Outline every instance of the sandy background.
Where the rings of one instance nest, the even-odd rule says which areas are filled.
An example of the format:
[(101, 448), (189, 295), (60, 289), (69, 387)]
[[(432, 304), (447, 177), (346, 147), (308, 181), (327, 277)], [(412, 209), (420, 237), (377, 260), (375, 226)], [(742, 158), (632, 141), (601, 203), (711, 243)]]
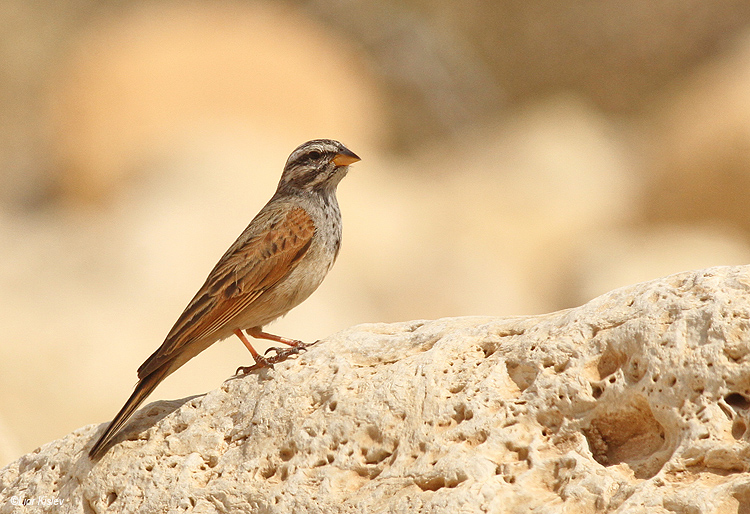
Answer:
[[(0, 4), (0, 372), (0, 465), (82, 425), (110, 420), (131, 392), (138, 365), (155, 349), (219, 257), (271, 195), (289, 151), (306, 140), (325, 136), (343, 141), (362, 158), (338, 189), (346, 229), (339, 261), (318, 293), (269, 330), (310, 341), (358, 323), (449, 316), (534, 314), (577, 305), (612, 288), (686, 269), (750, 263), (750, 5), (743, 1), (613, 2), (542, 1), (527, 5), (502, 1), (377, 2), (133, 1), (5, 1)], [(237, 340), (214, 345), (167, 380), (151, 399), (185, 397), (213, 389), (251, 358)]]

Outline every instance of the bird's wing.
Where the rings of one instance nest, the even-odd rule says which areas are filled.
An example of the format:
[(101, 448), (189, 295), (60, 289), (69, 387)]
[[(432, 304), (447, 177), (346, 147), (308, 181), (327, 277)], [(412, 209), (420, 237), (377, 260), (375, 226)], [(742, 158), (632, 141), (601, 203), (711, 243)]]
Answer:
[[(262, 294), (293, 270), (310, 247), (315, 228), (313, 221), (308, 213), (300, 207), (295, 207), (285, 214), (272, 210), (261, 213), (223, 256), (208, 276), (204, 284), (182, 313), (159, 349), (144, 362), (138, 370), (138, 377), (142, 378), (178, 354), (181, 348), (193, 341), (208, 338), (222, 328), (248, 307)], [(267, 219), (267, 230), (253, 233), (252, 228), (256, 221), (262, 221), (263, 216)]]

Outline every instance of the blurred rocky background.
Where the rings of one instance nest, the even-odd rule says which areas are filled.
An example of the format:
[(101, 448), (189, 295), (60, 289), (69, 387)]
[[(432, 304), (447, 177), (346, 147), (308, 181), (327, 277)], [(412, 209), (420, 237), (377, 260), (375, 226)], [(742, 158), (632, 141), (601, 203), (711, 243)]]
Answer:
[[(613, 288), (687, 269), (750, 262), (750, 5), (740, 0), (657, 2), (637, 0), (511, 2), (492, 0), (391, 1), (319, 0), (281, 2), (245, 0), (38, 1), (2, 0), (0, 12), (0, 465), (80, 426), (110, 419), (130, 394), (138, 365), (155, 349), (221, 254), (271, 195), (289, 152), (303, 141), (318, 137), (339, 138), (362, 157), (338, 190), (345, 221), (344, 245), (336, 267), (315, 296), (269, 330), (311, 341), (357, 323), (478, 314), (503, 316), (539, 313), (574, 306)], [(215, 345), (168, 379), (152, 398), (181, 398), (213, 389), (251, 358), (241, 344), (231, 340)]]

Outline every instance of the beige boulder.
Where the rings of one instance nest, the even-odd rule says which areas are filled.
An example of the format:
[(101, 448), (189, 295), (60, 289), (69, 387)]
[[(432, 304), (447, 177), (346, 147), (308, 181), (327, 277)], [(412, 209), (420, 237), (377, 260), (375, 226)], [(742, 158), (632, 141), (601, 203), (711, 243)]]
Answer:
[(750, 191), (750, 97), (747, 93), (750, 83), (750, 34), (746, 34), (718, 56), (692, 71), (683, 79), (661, 93), (646, 119), (651, 121), (641, 125), (639, 136), (645, 140), (642, 151), (644, 186), (639, 208), (648, 223), (660, 222), (701, 223), (708, 221), (731, 224), (744, 232), (745, 239), (750, 231), (750, 212), (746, 207), (746, 200)]
[(742, 266), (687, 272), (613, 291), (577, 308), (539, 316), (500, 319), (472, 317), (357, 326), (328, 338), (299, 357), (243, 378), (231, 379), (205, 395), (169, 402), (155, 402), (141, 410), (102, 460), (92, 465), (85, 453), (103, 426), (86, 426), (15, 461), (0, 472), (0, 512), (37, 512), (53, 508), (58, 512), (164, 512), (177, 509), (195, 512), (565, 512), (732, 513), (750, 510), (750, 298), (750, 267)]
[(49, 85), (50, 129), (54, 134), (52, 157), (64, 197), (72, 203), (91, 201), (107, 204), (134, 176), (158, 176), (195, 161), (221, 173), (222, 155), (250, 152), (254, 164), (278, 144), (291, 149), (302, 142), (319, 137), (334, 137), (362, 150), (364, 140), (376, 145), (383, 133), (382, 108), (373, 78), (354, 46), (292, 6), (270, 3), (221, 0), (212, 2), (157, 2), (126, 6), (117, 16), (96, 16), (65, 47)]

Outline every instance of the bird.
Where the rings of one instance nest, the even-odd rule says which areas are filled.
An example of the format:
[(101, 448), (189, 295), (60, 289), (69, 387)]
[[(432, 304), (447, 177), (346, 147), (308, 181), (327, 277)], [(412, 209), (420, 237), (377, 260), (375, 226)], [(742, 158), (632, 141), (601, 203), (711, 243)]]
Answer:
[[(263, 326), (284, 315), (311, 295), (321, 283), (335, 262), (340, 250), (342, 233), (342, 218), (336, 195), (337, 186), (346, 174), (350, 165), (361, 159), (339, 141), (328, 139), (315, 139), (302, 144), (293, 151), (286, 162), (275, 193), (220, 259), (175, 323), (162, 344), (138, 369), (138, 381), (132, 394), (89, 451), (90, 459), (96, 459), (106, 452), (112, 440), (139, 406), (164, 379), (192, 358), (216, 342), (236, 335), (249, 351), (255, 363), (251, 366), (238, 368), (237, 374), (246, 374), (255, 369), (268, 367), (309, 346), (303, 342), (263, 332)], [(268, 357), (259, 354), (245, 335), (285, 344), (288, 348), (268, 348), (276, 353)]]

